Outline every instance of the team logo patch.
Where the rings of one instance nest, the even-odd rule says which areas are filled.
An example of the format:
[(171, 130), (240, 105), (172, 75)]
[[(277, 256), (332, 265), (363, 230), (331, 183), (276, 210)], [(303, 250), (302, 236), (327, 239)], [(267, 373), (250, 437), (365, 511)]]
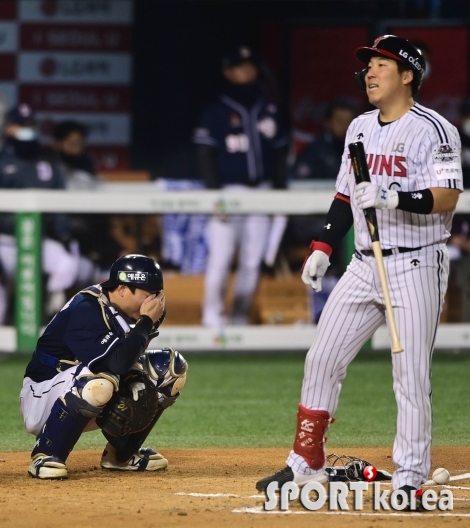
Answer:
[(229, 119), (230, 125), (233, 127), (237, 127), (241, 125), (241, 118), (239, 114), (235, 113), (231, 113)]
[(270, 139), (274, 137), (276, 135), (277, 131), (277, 127), (276, 123), (273, 118), (267, 117), (257, 122), (257, 126), (258, 130), (266, 137)]
[(118, 278), (120, 282), (134, 282), (147, 283), (148, 281), (148, 273), (146, 272), (133, 272), (119, 271), (118, 274)]
[(442, 163), (453, 162), (457, 160), (459, 156), (458, 150), (454, 148), (447, 144), (442, 143), (439, 147), (434, 153), (434, 161), (438, 163)]

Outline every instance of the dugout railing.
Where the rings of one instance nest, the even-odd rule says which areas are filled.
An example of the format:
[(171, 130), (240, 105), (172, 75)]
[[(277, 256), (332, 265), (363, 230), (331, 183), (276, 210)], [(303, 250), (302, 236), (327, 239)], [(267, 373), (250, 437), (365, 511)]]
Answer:
[[(95, 191), (21, 190), (3, 190), (0, 194), (0, 211), (16, 213), (16, 237), (18, 250), (15, 295), (15, 327), (0, 326), (0, 352), (31, 351), (41, 331), (42, 304), (41, 299), (41, 213), (160, 214), (221, 214), (244, 214), (251, 213), (295, 215), (326, 214), (335, 193), (333, 189), (237, 192), (196, 190), (188, 191), (163, 191), (152, 183), (103, 185)], [(195, 326), (170, 326), (162, 327), (159, 343), (189, 351), (254, 350), (272, 351), (291, 350), (307, 350), (310, 346), (315, 333), (315, 325), (303, 324), (299, 325), (256, 325), (244, 327), (227, 327), (222, 331)], [(470, 349), (470, 323), (446, 323), (439, 326), (436, 338), (436, 349)], [(373, 349), (386, 349), (390, 347), (388, 331), (385, 325), (377, 331), (370, 342)], [(470, 192), (463, 192), (458, 203), (456, 213), (470, 213)]]

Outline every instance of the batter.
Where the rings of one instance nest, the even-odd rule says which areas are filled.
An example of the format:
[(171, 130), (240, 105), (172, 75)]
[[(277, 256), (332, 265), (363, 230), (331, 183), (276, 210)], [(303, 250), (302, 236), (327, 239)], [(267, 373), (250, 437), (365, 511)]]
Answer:
[[(394, 389), (398, 409), (397, 430), (393, 448), (393, 460), (396, 466), (391, 486), (413, 494), (427, 479), (431, 464), (431, 361), (436, 333), (448, 281), (449, 263), (446, 244), (459, 194), (463, 190), (459, 136), (456, 128), (436, 112), (414, 102), (413, 96), (418, 92), (426, 66), (421, 52), (407, 40), (391, 35), (377, 38), (372, 47), (359, 48), (355, 55), (367, 67), (356, 75), (358, 86), (367, 92), (369, 102), (377, 108), (356, 118), (348, 129), (342, 163), (336, 183), (337, 193), (329, 211), (325, 227), (319, 241), (311, 242), (312, 253), (303, 267), (302, 280), (316, 291), (321, 291), (321, 278), (325, 274), (333, 248), (354, 223), (356, 251), (347, 269), (330, 296), (320, 319), (315, 339), (307, 354), (294, 445), (283, 470), (258, 482), (257, 489), (263, 491), (271, 481), (294, 481), (302, 486), (311, 480), (326, 483), (324, 437), (337, 408), (341, 387), (348, 366), (364, 344), (386, 320), (384, 301), (363, 209), (376, 208), (379, 231), (396, 323), (404, 353), (392, 354)], [(348, 150), (349, 142), (364, 142), (371, 179), (356, 186)]]

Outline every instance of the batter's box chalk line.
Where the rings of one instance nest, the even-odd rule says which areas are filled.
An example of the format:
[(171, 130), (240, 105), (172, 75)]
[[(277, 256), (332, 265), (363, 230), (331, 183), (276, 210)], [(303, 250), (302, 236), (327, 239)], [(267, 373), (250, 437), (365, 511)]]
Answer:
[(240, 498), (240, 496), (236, 494), (214, 493), (193, 493), (177, 492), (179, 493), (175, 493), (175, 495), (182, 496), (203, 497), (225, 497)]
[(415, 517), (419, 516), (428, 517), (431, 515), (433, 517), (470, 517), (470, 513), (468, 514), (449, 513), (435, 514), (429, 512), (421, 513), (379, 513), (357, 512), (333, 511), (294, 511), (290, 510), (284, 511), (266, 511), (260, 507), (249, 507), (245, 508), (239, 508), (232, 510), (232, 513), (268, 514), (267, 515), (273, 514), (282, 515), (311, 515), (315, 514), (326, 515), (344, 515), (353, 516), (382, 517), (386, 516), (395, 517)]
[[(470, 479), (470, 473), (463, 473), (465, 474), (455, 475), (450, 477), (449, 480), (452, 481), (456, 481), (461, 480)], [(437, 485), (439, 484), (435, 484), (433, 480), (432, 479), (427, 481), (423, 484), (426, 485)], [(441, 486), (445, 486), (447, 485), (443, 485)]]

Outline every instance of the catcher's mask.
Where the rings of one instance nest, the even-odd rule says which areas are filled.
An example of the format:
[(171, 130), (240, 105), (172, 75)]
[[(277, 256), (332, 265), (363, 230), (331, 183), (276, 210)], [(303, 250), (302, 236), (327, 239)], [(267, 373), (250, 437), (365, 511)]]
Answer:
[[(382, 56), (409, 65), (409, 69), (413, 72), (413, 79), (411, 83), (412, 90), (412, 94), (416, 95), (420, 88), (426, 67), (425, 59), (420, 49), (406, 39), (392, 35), (384, 35), (376, 39), (371, 47), (362, 47), (357, 49), (355, 53), (357, 59), (367, 66), (372, 56)], [(355, 74), (355, 81), (358, 88), (365, 92), (366, 86), (365, 77), (369, 68), (366, 68)]]
[(158, 350), (147, 350), (145, 354), (145, 366), (150, 379), (154, 384), (158, 392), (168, 397), (173, 396), (180, 392), (186, 381), (186, 376), (188, 368), (187, 362), (181, 354), (169, 347)]
[(102, 288), (108, 289), (117, 287), (121, 284), (133, 286), (140, 289), (154, 293), (157, 293), (163, 290), (163, 276), (162, 271), (158, 263), (150, 257), (138, 254), (130, 254), (119, 258), (112, 264), (109, 279), (101, 283)]

